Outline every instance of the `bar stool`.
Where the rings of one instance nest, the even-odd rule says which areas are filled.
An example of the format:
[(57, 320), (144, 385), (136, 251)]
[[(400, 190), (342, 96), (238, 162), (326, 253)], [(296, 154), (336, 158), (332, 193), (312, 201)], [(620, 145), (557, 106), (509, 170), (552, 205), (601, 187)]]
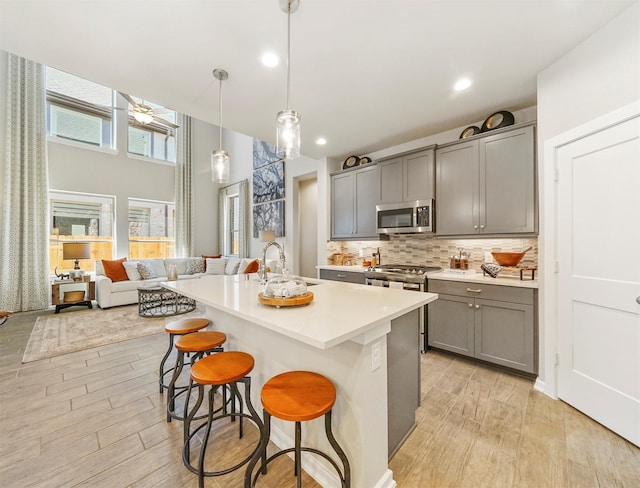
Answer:
[[(232, 351), (225, 351), (205, 357), (196, 362), (191, 369), (189, 385), (185, 401), (183, 462), (190, 471), (198, 475), (200, 488), (204, 488), (204, 476), (208, 477), (224, 475), (236, 470), (248, 462), (259, 450), (264, 429), (262, 421), (252, 405), (250, 391), (251, 379), (247, 374), (251, 372), (254, 366), (254, 359), (251, 355), (244, 352)], [(260, 438), (255, 447), (249, 455), (231, 467), (214, 471), (205, 471), (204, 462), (213, 422), (229, 416), (233, 422), (239, 416), (239, 438), (243, 438), (243, 418), (247, 418), (257, 425), (260, 434)], [(231, 411), (216, 409), (214, 403), (214, 394), (218, 388), (228, 386), (231, 390)], [(205, 385), (209, 385), (207, 421), (199, 425), (191, 432), (191, 424), (203, 401)], [(205, 431), (201, 443), (197, 467), (192, 464), (190, 458), (191, 443), (203, 427)], [(194, 383), (198, 389), (198, 399), (193, 407), (189, 412), (189, 401)], [(244, 383), (244, 400), (250, 413), (244, 413), (238, 383)], [(238, 413), (235, 407), (236, 399), (241, 407)]]
[[(193, 355), (190, 362), (191, 366), (198, 360), (207, 355), (224, 351), (222, 346), (227, 338), (226, 334), (218, 331), (201, 331), (180, 336), (175, 342), (175, 347), (177, 351), (176, 363), (173, 369), (173, 375), (168, 387), (167, 402), (167, 422), (171, 422), (172, 417), (178, 420), (183, 420), (183, 417), (175, 413), (175, 404), (176, 398), (188, 389), (188, 385), (180, 386), (175, 385), (184, 367), (184, 354)], [(226, 405), (226, 389), (223, 389), (224, 398), (223, 405)]]
[[(253, 488), (259, 476), (267, 473), (267, 466), (271, 461), (284, 454), (294, 451), (294, 474), (297, 479), (297, 488), (302, 488), (301, 452), (309, 452), (319, 455), (329, 461), (337, 472), (343, 488), (350, 488), (350, 467), (348, 459), (333, 435), (331, 428), (331, 412), (336, 399), (336, 388), (329, 379), (317, 373), (305, 371), (292, 371), (280, 374), (268, 380), (263, 387), (261, 393), (264, 421), (264, 430), (259, 452), (254, 457), (246, 468), (245, 477), (245, 488)], [(342, 470), (328, 454), (313, 448), (301, 446), (301, 422), (316, 419), (323, 415), (325, 419), (325, 432), (329, 442), (342, 462)], [(295, 422), (295, 447), (278, 451), (268, 458), (266, 450), (270, 435), (271, 416), (284, 420)], [(260, 457), (262, 457), (261, 469), (252, 478), (253, 470)]]
[(165, 371), (164, 369), (166, 361), (173, 349), (175, 337), (177, 335), (183, 335), (196, 332), (209, 326), (210, 322), (207, 318), (184, 318), (183, 319), (177, 320), (165, 325), (165, 330), (169, 335), (169, 346), (163, 358), (160, 363), (159, 372), (159, 392), (163, 394), (163, 389), (168, 387), (164, 382), (164, 376), (174, 370), (172, 368)]

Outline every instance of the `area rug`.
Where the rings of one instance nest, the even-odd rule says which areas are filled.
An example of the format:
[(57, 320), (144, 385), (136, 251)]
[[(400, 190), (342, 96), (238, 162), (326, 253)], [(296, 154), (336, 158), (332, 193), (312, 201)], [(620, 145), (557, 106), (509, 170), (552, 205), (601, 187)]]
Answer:
[(198, 309), (187, 314), (167, 317), (138, 317), (138, 305), (131, 305), (111, 308), (106, 310), (98, 309), (75, 311), (38, 317), (25, 350), (22, 361), (24, 363), (57, 356), (108, 344), (116, 343), (143, 336), (164, 332), (165, 320), (174, 320), (178, 318), (203, 316), (203, 311)]

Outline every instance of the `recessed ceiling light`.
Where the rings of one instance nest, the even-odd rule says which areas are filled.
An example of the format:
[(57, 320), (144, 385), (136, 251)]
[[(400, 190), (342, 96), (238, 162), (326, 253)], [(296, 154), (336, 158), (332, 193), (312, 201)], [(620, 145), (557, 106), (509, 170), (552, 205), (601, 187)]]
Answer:
[(263, 54), (261, 59), (263, 64), (268, 67), (274, 67), (278, 65), (279, 63), (279, 59), (277, 55), (271, 52), (268, 52)]
[(471, 82), (472, 81), (467, 78), (462, 78), (457, 81), (454, 86), (454, 90), (459, 91), (465, 90), (471, 86)]
[(321, 137), (317, 139), (315, 141), (317, 145), (324, 145), (328, 142), (327, 141), (325, 138)]

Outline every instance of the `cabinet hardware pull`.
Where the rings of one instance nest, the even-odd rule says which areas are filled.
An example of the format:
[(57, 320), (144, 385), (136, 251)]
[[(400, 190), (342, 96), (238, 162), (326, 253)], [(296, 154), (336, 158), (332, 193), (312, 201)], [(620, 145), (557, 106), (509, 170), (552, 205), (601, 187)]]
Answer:
[(474, 229), (478, 229), (478, 226), (476, 225), (474, 225)]
[(475, 289), (467, 288), (466, 291), (468, 292), (477, 293), (481, 293), (482, 290), (480, 289)]
[(339, 278), (345, 278), (346, 276), (346, 274), (342, 274), (338, 273), (337, 276)]
[(476, 305), (475, 307), (476, 309), (480, 309), (480, 305)]
[(639, 305), (640, 303), (640, 297), (639, 295), (636, 299), (636, 301)]
[(467, 305), (471, 308), (473, 308), (473, 304), (471, 303), (470, 303)]
[(483, 229), (485, 228), (485, 225), (481, 225), (480, 228)]

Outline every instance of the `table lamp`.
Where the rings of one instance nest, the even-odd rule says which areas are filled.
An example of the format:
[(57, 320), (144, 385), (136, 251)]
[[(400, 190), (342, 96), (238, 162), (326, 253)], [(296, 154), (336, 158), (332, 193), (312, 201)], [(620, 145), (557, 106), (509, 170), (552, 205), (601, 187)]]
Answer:
[(74, 243), (63, 243), (63, 260), (75, 260), (74, 265), (74, 269), (69, 273), (71, 278), (75, 280), (78, 279), (82, 279), (83, 272), (80, 267), (79, 262), (80, 259), (90, 259), (91, 255), (90, 243), (86, 242), (76, 242)]

